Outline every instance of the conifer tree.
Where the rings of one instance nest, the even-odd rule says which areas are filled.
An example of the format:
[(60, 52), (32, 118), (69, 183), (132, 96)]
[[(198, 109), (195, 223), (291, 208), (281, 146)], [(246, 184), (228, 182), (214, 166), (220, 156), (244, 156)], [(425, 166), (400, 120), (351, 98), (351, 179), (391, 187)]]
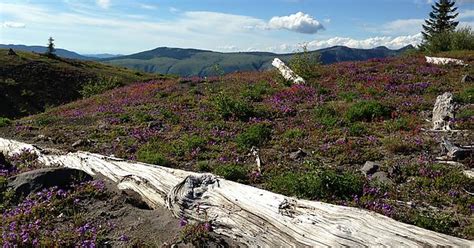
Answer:
[(54, 55), (55, 51), (54, 39), (51, 36), (48, 40), (48, 45), (46, 54), (52, 56), (50, 55)]
[(435, 35), (452, 32), (455, 30), (459, 22), (453, 20), (459, 15), (456, 13), (457, 7), (454, 7), (456, 1), (452, 0), (440, 0), (432, 6), (433, 11), (429, 15), (429, 19), (425, 21), (425, 25), (423, 25), (423, 31), (422, 33), (425, 44), (427, 42)]

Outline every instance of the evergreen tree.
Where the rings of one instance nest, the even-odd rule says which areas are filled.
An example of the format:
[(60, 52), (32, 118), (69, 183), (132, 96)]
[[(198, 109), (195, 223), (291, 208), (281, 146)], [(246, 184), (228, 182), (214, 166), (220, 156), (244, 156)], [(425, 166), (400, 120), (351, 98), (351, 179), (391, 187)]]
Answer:
[(51, 36), (48, 40), (48, 45), (46, 54), (49, 55), (54, 55), (55, 51), (54, 39)]
[(426, 42), (430, 40), (432, 36), (439, 34), (454, 32), (459, 22), (453, 21), (458, 15), (458, 13), (455, 13), (458, 7), (454, 7), (456, 1), (452, 0), (440, 0), (432, 6), (433, 11), (429, 15), (429, 19), (425, 21), (425, 25), (423, 25), (423, 31), (422, 33), (424, 41)]

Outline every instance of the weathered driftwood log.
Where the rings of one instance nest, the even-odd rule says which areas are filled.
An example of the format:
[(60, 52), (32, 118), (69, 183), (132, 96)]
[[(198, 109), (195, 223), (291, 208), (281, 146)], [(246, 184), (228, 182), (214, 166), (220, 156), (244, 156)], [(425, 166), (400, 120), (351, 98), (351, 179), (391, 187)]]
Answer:
[(458, 59), (447, 58), (437, 57), (431, 57), (425, 56), (426, 60), (426, 62), (431, 64), (442, 65), (452, 64), (466, 66), (468, 65), (463, 61)]
[(278, 69), (283, 77), (287, 80), (292, 82), (296, 84), (305, 84), (305, 80), (294, 72), (287, 66), (279, 58), (275, 58), (272, 63), (272, 65)]
[(432, 115), (433, 130), (438, 130), (447, 131), (451, 130), (450, 123), (450, 119), (454, 118), (454, 113), (455, 107), (452, 93), (447, 92), (437, 97), (433, 110)]
[(474, 247), (474, 242), (442, 234), (399, 222), (379, 214), (360, 209), (333, 205), (320, 202), (295, 199), (249, 186), (218, 178), (211, 174), (201, 174), (118, 159), (85, 152), (79, 152), (60, 155), (46, 154), (34, 146), (10, 140), (0, 138), (0, 152), (17, 153), (25, 148), (37, 153), (41, 161), (48, 165), (54, 164), (82, 170), (93, 175), (99, 173), (118, 183), (118, 187), (131, 189), (137, 192), (152, 206), (166, 206), (177, 216), (193, 220), (209, 220), (216, 233), (232, 237), (252, 247), (327, 247), (331, 246), (370, 247), (428, 247), (441, 246)]
[(443, 154), (444, 153), (446, 153), (446, 158), (450, 160), (457, 160), (466, 158), (474, 152), (474, 149), (461, 147), (454, 144), (445, 138), (443, 138), (442, 141), (441, 146)]

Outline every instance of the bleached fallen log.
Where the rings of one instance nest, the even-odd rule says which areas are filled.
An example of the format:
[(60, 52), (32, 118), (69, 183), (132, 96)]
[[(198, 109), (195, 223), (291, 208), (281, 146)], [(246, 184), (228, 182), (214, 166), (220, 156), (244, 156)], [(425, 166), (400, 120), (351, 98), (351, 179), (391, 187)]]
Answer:
[(305, 84), (305, 80), (301, 77), (298, 75), (287, 66), (279, 58), (275, 58), (272, 63), (273, 66), (277, 68), (280, 72), (281, 75), (287, 80), (292, 82), (296, 84)]
[(152, 206), (166, 206), (177, 216), (196, 221), (210, 221), (214, 231), (219, 234), (234, 238), (251, 247), (339, 247), (343, 246), (356, 247), (430, 247), (438, 246), (474, 247), (474, 242), (427, 230), (414, 226), (402, 223), (376, 213), (360, 209), (335, 205), (319, 202), (296, 199), (249, 186), (218, 178), (211, 174), (201, 174), (130, 161), (84, 152), (79, 152), (64, 154), (47, 154), (37, 147), (16, 141), (0, 138), (0, 151), (8, 154), (17, 153), (26, 148), (38, 154), (39, 160), (48, 165), (59, 165), (82, 170), (92, 175), (101, 174), (114, 181), (123, 189), (131, 189), (137, 192)]
[(433, 110), (432, 115), (433, 130), (440, 130), (447, 131), (451, 130), (450, 123), (450, 119), (454, 118), (454, 112), (455, 108), (452, 93), (447, 92), (437, 97)]
[(452, 64), (466, 66), (468, 65), (462, 60), (449, 58), (436, 57), (433, 57), (425, 56), (426, 60), (427, 63), (439, 65), (445, 65)]
[(461, 147), (454, 144), (445, 138), (443, 138), (441, 144), (441, 148), (444, 153), (446, 153), (446, 157), (449, 159), (454, 160), (462, 159), (468, 156), (474, 152), (474, 149)]

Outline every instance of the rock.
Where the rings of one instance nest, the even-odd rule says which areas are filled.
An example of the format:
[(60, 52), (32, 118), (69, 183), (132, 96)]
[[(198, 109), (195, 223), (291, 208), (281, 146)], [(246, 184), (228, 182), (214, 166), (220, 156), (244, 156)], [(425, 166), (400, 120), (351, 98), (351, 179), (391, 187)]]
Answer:
[(272, 63), (273, 66), (277, 68), (280, 72), (281, 75), (287, 80), (292, 82), (296, 84), (305, 84), (305, 80), (294, 72), (287, 66), (279, 58), (275, 58)]
[(298, 151), (293, 152), (289, 154), (290, 159), (294, 160), (298, 160), (305, 157), (306, 155), (307, 157), (307, 153), (302, 150), (303, 149), (298, 149)]
[(465, 74), (461, 80), (461, 83), (465, 83), (474, 82), (474, 77), (471, 76), (466, 74), (466, 76)]
[(17, 56), (16, 52), (12, 49), (10, 48), (8, 52), (8, 55), (13, 56)]
[(380, 167), (378, 163), (370, 161), (367, 161), (364, 165), (360, 170), (365, 176), (368, 176), (373, 174), (377, 172), (379, 168)]
[(85, 181), (92, 180), (92, 177), (83, 171), (75, 169), (60, 167), (54, 168), (44, 168), (30, 171), (19, 174), (10, 178), (9, 179), (8, 187), (12, 188), (18, 194), (27, 195), (33, 192), (37, 192), (45, 188), (56, 186), (61, 187), (65, 187), (75, 182), (81, 182)]
[(455, 108), (453, 98), (453, 94), (448, 92), (447, 92), (442, 95), (438, 96), (435, 104), (433, 110), (432, 123), (433, 121), (433, 130), (445, 130), (443, 131), (451, 130), (450, 125), (450, 119), (454, 117), (454, 112)]
[(371, 177), (371, 180), (374, 180), (379, 182), (383, 184), (392, 185), (395, 183), (389, 178), (387, 173), (382, 171), (374, 173)]

